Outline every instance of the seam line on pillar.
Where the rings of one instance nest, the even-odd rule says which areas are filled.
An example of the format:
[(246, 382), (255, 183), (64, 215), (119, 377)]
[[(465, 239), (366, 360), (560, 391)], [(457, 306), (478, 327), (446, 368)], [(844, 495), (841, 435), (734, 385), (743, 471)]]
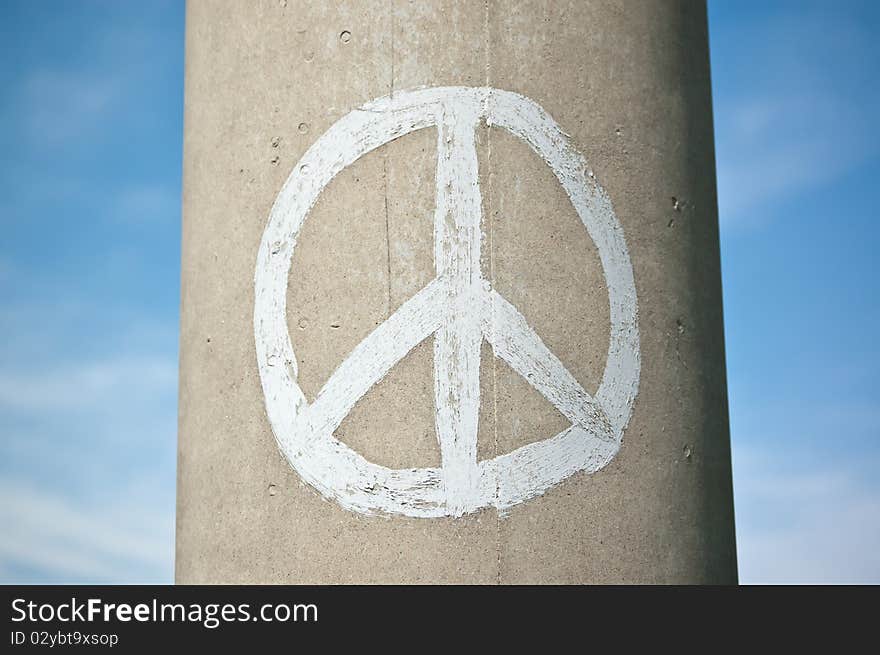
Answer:
[[(494, 227), (491, 206), (492, 175), (491, 164), (491, 128), (487, 121), (486, 138), (486, 173), (487, 177), (485, 203), (486, 209), (484, 221), (488, 229), (489, 255), (489, 279), (494, 289), (495, 275)], [(499, 445), (498, 436), (498, 404), (497, 381), (497, 358), (493, 356), (492, 361), (493, 432), (494, 458), (498, 456)], [(490, 89), (491, 75), (489, 12), (489, 0), (484, 0), (484, 10), (485, 88)], [(497, 508), (497, 501), (500, 494), (499, 483), (496, 473), (495, 491), (496, 507), (496, 584), (500, 585), (502, 580), (501, 565), (501, 517)], [(490, 320), (491, 332), (495, 335), (495, 310), (494, 303), (490, 303), (491, 316)], [(487, 95), (486, 102), (490, 102), (491, 98)]]
[[(391, 254), (390, 235), (390, 224), (388, 202), (388, 159), (387, 148), (383, 153), (383, 171), (384, 205), (386, 240), (387, 293), (386, 318), (391, 315), (392, 291)], [(389, 84), (390, 96), (393, 99), (394, 88), (394, 0), (389, 0), (389, 5), (391, 9), (389, 13), (390, 33), (390, 80)]]

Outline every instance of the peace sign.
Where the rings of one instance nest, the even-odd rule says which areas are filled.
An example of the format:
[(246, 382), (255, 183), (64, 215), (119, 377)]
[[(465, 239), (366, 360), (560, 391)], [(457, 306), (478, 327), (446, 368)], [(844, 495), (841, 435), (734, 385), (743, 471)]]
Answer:
[[(551, 116), (522, 95), (490, 88), (442, 87), (399, 93), (369, 103), (340, 119), (306, 152), (289, 177), (274, 203), (261, 243), (256, 266), (254, 323), (257, 357), (269, 420), (281, 451), (305, 481), (347, 509), (365, 513), (385, 512), (417, 517), (458, 516), (490, 505), (502, 510), (536, 496), (578, 471), (595, 472), (616, 455), (638, 390), (640, 363), (636, 297), (632, 268), (623, 235), (608, 198)], [(309, 404), (297, 383), (297, 366), (286, 323), (286, 293), (293, 249), (303, 222), (323, 189), (337, 173), (367, 153), (409, 132), (435, 125), (438, 133), (434, 241), (435, 279), (406, 302), (352, 351)], [(481, 118), (523, 139), (551, 167), (598, 249), (610, 300), (610, 341), (605, 369), (596, 397), (591, 397), (529, 326), (523, 316), (484, 279), (480, 270), (481, 210), (475, 130)], [(370, 462), (332, 436), (356, 402), (415, 346), (434, 335), (434, 375), (436, 428), (441, 450), (441, 468), (390, 469)], [(552, 437), (487, 460), (477, 461), (480, 347), (483, 339), (571, 422), (571, 426)]]

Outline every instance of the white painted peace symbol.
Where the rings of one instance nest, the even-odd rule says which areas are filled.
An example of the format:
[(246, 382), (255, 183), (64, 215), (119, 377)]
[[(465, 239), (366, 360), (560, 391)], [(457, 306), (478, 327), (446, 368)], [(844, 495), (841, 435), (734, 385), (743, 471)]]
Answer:
[[(347, 509), (368, 514), (379, 512), (419, 517), (457, 516), (489, 506), (503, 510), (540, 494), (578, 471), (596, 472), (616, 455), (637, 393), (640, 369), (637, 305), (631, 264), (621, 229), (606, 193), (594, 182), (584, 160), (550, 116), (535, 103), (518, 94), (490, 88), (445, 87), (402, 92), (370, 102), (339, 120), (306, 152), (289, 177), (274, 203), (259, 251), (255, 276), (255, 336), (257, 357), (269, 420), (280, 449), (303, 480)], [(287, 329), (286, 296), (292, 253), (303, 222), (323, 189), (337, 173), (365, 154), (405, 134), (433, 125), (438, 128), (434, 257), (437, 277), (400, 307), (357, 346), (309, 404), (297, 383), (297, 363)], [(483, 278), (480, 269), (481, 205), (474, 129), (481, 118), (523, 139), (552, 168), (597, 247), (610, 298), (610, 342), (605, 370), (595, 398), (588, 394), (525, 321), (524, 317)], [(436, 426), (441, 452), (441, 468), (390, 469), (370, 462), (332, 436), (356, 402), (414, 347), (433, 334)], [(491, 459), (477, 461), (480, 346), (484, 337), (496, 353), (571, 421), (571, 426), (551, 438), (535, 442)]]

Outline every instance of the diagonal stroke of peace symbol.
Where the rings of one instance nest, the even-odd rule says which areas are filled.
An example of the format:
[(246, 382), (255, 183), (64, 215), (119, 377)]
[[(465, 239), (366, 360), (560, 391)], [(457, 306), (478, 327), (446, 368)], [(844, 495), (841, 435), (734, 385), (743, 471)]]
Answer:
[[(491, 88), (437, 87), (394, 94), (371, 102), (343, 117), (310, 147), (291, 173), (275, 201), (259, 248), (255, 276), (255, 345), (267, 412), (277, 443), (292, 466), (307, 483), (345, 508), (366, 514), (387, 513), (418, 517), (459, 516), (491, 505), (501, 511), (538, 495), (579, 471), (596, 472), (617, 454), (638, 390), (640, 362), (636, 296), (632, 268), (621, 228), (607, 196), (565, 134), (543, 109), (522, 95)], [(351, 352), (309, 405), (297, 382), (297, 362), (286, 325), (286, 294), (292, 255), (301, 226), (323, 189), (337, 173), (365, 154), (407, 133), (436, 125), (438, 133), (434, 230), (436, 278), (402, 305)], [(496, 292), (480, 273), (481, 207), (475, 130), (480, 120), (507, 130), (527, 143), (553, 170), (598, 250), (610, 301), (610, 341), (602, 380), (594, 397), (588, 394), (509, 302)], [(360, 398), (420, 342), (434, 335), (434, 378), (436, 427), (441, 453), (441, 468), (390, 469), (370, 462), (332, 435)], [(480, 347), (483, 339), (572, 423), (557, 435), (482, 461), (477, 460)]]

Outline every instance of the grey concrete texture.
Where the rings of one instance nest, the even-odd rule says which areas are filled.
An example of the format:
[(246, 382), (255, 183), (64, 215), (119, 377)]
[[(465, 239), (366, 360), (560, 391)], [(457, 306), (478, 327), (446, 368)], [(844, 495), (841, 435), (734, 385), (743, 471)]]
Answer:
[[(719, 248), (706, 16), (703, 1), (454, 2), (440, 0), (373, 2), (191, 0), (187, 7), (178, 489), (176, 579), (183, 583), (734, 583), (736, 564), (724, 356)], [(278, 450), (268, 422), (256, 359), (253, 326), (255, 261), (270, 209), (285, 180), (308, 147), (338, 119), (369, 100), (401, 90), (444, 85), (489, 86), (521, 93), (543, 107), (569, 135), (610, 197), (631, 254), (638, 300), (642, 366), (640, 388), (620, 452), (601, 472), (579, 474), (501, 516), (493, 508), (456, 518), (368, 517), (343, 509), (304, 483)], [(434, 276), (433, 227), (436, 132), (428, 128), (388, 143), (345, 169), (327, 186), (305, 223), (294, 253), (288, 292), (288, 327), (299, 363), (299, 382), (309, 400), (358, 343)], [(610, 340), (608, 295), (597, 251), (553, 173), (524, 143), (501, 129), (482, 126), (477, 133), (483, 208), (483, 274), (518, 310), (590, 394), (596, 392)], [(356, 405), (334, 435), (369, 460), (393, 468), (440, 465), (435, 426), (431, 339), (416, 347)], [(481, 460), (554, 435), (569, 423), (483, 343), (478, 453)]]

